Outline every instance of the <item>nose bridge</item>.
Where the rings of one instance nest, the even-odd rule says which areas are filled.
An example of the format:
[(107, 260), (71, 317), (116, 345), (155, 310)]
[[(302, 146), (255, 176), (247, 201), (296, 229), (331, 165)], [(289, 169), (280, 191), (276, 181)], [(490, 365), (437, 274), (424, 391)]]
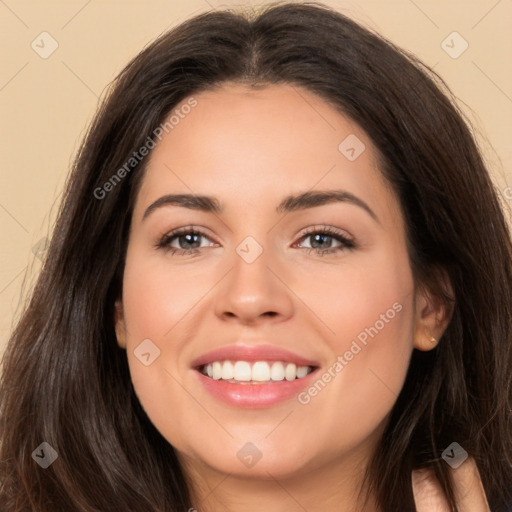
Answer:
[(235, 251), (236, 255), (233, 259), (233, 268), (231, 280), (231, 288), (234, 295), (240, 300), (244, 300), (254, 303), (258, 302), (262, 303), (271, 293), (271, 290), (275, 287), (275, 283), (272, 282), (275, 278), (268, 268), (276, 264), (276, 257), (272, 253), (268, 237), (263, 237), (261, 233), (255, 236), (249, 234), (236, 246)]
[(258, 235), (249, 235), (236, 245), (231, 264), (231, 270), (225, 279), (216, 304), (216, 313), (221, 316), (235, 316), (244, 321), (252, 321), (263, 315), (280, 316), (290, 316), (292, 309), (292, 303), (289, 291), (283, 283), (276, 275), (281, 267), (279, 255), (274, 253), (271, 237), (261, 230)]

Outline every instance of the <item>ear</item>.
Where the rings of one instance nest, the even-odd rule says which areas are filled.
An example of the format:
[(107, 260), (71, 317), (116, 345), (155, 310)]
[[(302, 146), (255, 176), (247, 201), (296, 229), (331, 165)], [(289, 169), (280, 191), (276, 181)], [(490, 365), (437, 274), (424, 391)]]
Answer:
[(444, 294), (453, 299), (449, 301), (434, 292), (426, 286), (423, 285), (417, 288), (415, 298), (415, 318), (414, 341), (414, 348), (423, 351), (428, 351), (435, 348), (446, 329), (451, 319), (453, 312), (454, 297), (453, 288), (449, 278), (444, 270), (439, 270), (440, 288)]
[(115, 303), (114, 314), (114, 321), (115, 329), (118, 345), (121, 348), (126, 349), (126, 328), (124, 318), (124, 313), (121, 299), (117, 299)]

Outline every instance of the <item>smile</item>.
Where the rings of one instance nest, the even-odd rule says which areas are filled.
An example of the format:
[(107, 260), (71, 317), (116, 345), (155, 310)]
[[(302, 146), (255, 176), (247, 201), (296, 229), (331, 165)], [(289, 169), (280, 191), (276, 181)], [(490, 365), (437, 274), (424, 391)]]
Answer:
[(241, 360), (235, 361), (226, 360), (224, 361), (215, 361), (199, 368), (202, 374), (214, 380), (222, 380), (233, 384), (242, 383), (255, 384), (284, 381), (291, 381), (303, 378), (313, 371), (313, 367), (309, 366), (298, 366), (294, 363), (290, 362), (274, 361), (260, 361), (250, 362)]

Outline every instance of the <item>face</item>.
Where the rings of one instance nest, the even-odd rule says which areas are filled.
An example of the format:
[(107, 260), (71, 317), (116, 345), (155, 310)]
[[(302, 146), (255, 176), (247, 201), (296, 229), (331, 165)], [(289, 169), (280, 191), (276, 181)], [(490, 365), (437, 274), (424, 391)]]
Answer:
[[(400, 392), (413, 348), (426, 349), (430, 336), (439, 337), (439, 327), (426, 299), (415, 287), (406, 246), (404, 221), (398, 201), (378, 169), (375, 149), (363, 130), (315, 95), (297, 87), (276, 84), (255, 90), (239, 84), (226, 84), (215, 90), (193, 96), (196, 102), (154, 148), (134, 207), (121, 299), (117, 302), (116, 329), (119, 345), (126, 349), (134, 389), (149, 418), (191, 471), (285, 478), (367, 459)], [(189, 195), (211, 198), (181, 201), (172, 195)]]

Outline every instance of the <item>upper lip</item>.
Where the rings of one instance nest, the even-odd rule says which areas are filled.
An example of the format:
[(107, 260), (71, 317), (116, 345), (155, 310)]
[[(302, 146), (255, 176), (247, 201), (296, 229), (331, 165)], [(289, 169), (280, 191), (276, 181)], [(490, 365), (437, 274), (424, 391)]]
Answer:
[(317, 362), (303, 357), (283, 348), (274, 345), (268, 344), (249, 345), (245, 344), (235, 344), (212, 350), (195, 359), (192, 363), (192, 367), (200, 367), (216, 361), (224, 361), (224, 360), (253, 362), (258, 361), (277, 361), (290, 362), (300, 366), (318, 366)]

